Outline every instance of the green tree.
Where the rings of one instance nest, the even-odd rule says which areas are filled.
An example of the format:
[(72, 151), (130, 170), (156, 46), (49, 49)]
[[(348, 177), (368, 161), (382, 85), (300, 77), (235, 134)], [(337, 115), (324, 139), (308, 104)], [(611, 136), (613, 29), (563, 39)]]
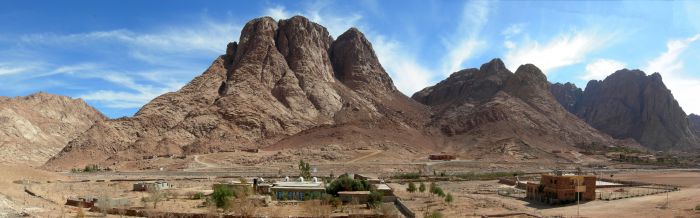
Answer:
[(370, 191), (369, 197), (368, 200), (368, 204), (373, 205), (371, 206), (375, 207), (379, 205), (383, 202), (383, 193), (378, 191)]
[(309, 178), (311, 177), (311, 167), (309, 163), (305, 162), (302, 160), (300, 160), (298, 167), (300, 171), (300, 177)]
[(416, 187), (414, 183), (413, 182), (409, 182), (407, 190), (410, 193), (414, 193), (416, 191)]
[(450, 194), (452, 193), (448, 193), (445, 197), (445, 202), (448, 202), (446, 203), (451, 204), (453, 201), (454, 200), (452, 195)]
[(424, 193), (426, 191), (426, 187), (424, 183), (422, 181), (419, 185), (419, 192)]
[(434, 183), (436, 182), (431, 182), (429, 185), (428, 192), (432, 194), (435, 194), (435, 190), (434, 192), (436, 186), (438, 186)]
[(227, 207), (229, 203), (231, 198), (235, 195), (233, 190), (231, 189), (227, 186), (221, 185), (222, 186), (217, 186), (214, 190), (213, 194), (211, 196), (212, 199), (218, 208), (223, 208)]
[(338, 192), (343, 191), (369, 191), (372, 187), (367, 181), (363, 180), (355, 180), (350, 178), (348, 174), (343, 174), (336, 179), (331, 182), (326, 188), (326, 192), (334, 196), (338, 196)]

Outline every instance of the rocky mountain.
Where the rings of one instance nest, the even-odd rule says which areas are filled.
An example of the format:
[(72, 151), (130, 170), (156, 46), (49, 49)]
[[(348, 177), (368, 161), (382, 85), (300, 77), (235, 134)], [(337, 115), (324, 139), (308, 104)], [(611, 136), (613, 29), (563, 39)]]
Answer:
[(696, 136), (700, 136), (700, 116), (699, 116), (695, 114), (690, 114), (688, 117), (689, 122), (691, 130), (693, 130)]
[[(430, 124), (448, 136), (448, 147), (458, 150), (468, 150), (473, 156), (480, 158), (495, 154), (527, 159), (551, 156), (550, 152), (557, 150), (560, 151), (577, 150), (574, 146), (588, 146), (592, 145), (611, 146), (617, 143), (606, 135), (594, 129), (564, 109), (550, 92), (550, 86), (544, 74), (532, 64), (521, 65), (514, 74), (508, 70), (500, 59), (495, 59), (485, 64), (478, 69), (474, 68), (462, 70), (454, 73), (448, 78), (431, 87), (426, 88), (414, 94), (412, 98), (433, 108), (434, 118)], [(576, 159), (578, 155), (573, 155), (570, 159)]]
[(574, 84), (568, 82), (564, 84), (556, 83), (551, 85), (550, 90), (553, 95), (558, 102), (566, 109), (571, 112), (575, 110), (576, 104), (580, 101), (582, 94), (583, 96), (583, 91)]
[(647, 75), (639, 70), (630, 70), (624, 69), (616, 72), (601, 81), (595, 80), (590, 81), (583, 92), (574, 86), (563, 84), (554, 84), (552, 91), (562, 105), (592, 126), (618, 139), (633, 138), (646, 147), (659, 150), (674, 149), (680, 149), (698, 146), (698, 140), (691, 130), (685, 113), (674, 98), (671, 91), (667, 89), (658, 73)]
[(105, 119), (103, 115), (80, 99), (72, 99), (68, 97), (49, 94), (40, 92), (24, 97), (9, 98), (0, 96), (0, 151), (0, 164), (13, 165), (37, 166), (43, 164), (51, 157), (58, 153), (66, 144), (95, 123), (100, 122)]
[[(396, 90), (391, 79), (379, 63), (371, 45), (360, 31), (352, 28), (334, 40), (329, 34), (326, 28), (303, 17), (298, 16), (278, 22), (268, 16), (249, 21), (242, 30), (239, 42), (230, 43), (225, 54), (217, 58), (205, 72), (177, 91), (160, 96), (148, 103), (132, 117), (110, 120), (98, 123), (74, 140), (45, 165), (50, 168), (68, 168), (93, 163), (108, 164), (120, 161), (141, 159), (143, 155), (175, 155), (213, 152), (230, 149), (272, 146), (324, 146), (320, 141), (350, 146), (363, 146), (377, 143), (416, 144), (427, 147), (431, 142), (419, 131), (430, 116), (427, 107), (412, 100)], [(351, 142), (342, 137), (356, 139)]]

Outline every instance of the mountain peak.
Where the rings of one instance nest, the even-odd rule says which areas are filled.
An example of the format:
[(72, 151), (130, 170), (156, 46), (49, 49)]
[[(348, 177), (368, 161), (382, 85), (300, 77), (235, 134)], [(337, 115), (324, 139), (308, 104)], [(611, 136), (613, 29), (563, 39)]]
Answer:
[(492, 72), (502, 72), (507, 70), (507, 67), (506, 69), (505, 65), (500, 58), (495, 58), (490, 61), (481, 65), (480, 69), (481, 71)]
[[(639, 69), (621, 69), (608, 76), (603, 80), (593, 80), (589, 81), (584, 91), (574, 99), (556, 98), (565, 108), (598, 129), (618, 139), (633, 138), (646, 147), (663, 150), (670, 149), (682, 149), (698, 143), (697, 139), (689, 128), (687, 119), (691, 118), (686, 115), (664, 83), (660, 74), (656, 73), (649, 75)], [(559, 90), (551, 89), (554, 96), (560, 95)]]
[(373, 49), (372, 45), (359, 30), (353, 27), (342, 34), (333, 42), (329, 51), (330, 58), (332, 63), (335, 77), (351, 89), (364, 93), (370, 93), (375, 96), (396, 91), (395, 87), (392, 80), (382, 67)]

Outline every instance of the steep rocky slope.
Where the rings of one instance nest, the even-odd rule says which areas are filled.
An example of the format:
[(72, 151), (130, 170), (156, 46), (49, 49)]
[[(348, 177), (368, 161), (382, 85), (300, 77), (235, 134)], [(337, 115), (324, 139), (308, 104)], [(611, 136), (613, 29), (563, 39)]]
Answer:
[[(357, 29), (350, 29), (333, 41), (326, 28), (298, 15), (287, 20), (276, 21), (266, 16), (248, 22), (242, 30), (239, 42), (229, 43), (226, 54), (215, 60), (205, 72), (178, 91), (160, 96), (145, 105), (135, 116), (98, 123), (68, 145), (65, 149), (45, 165), (50, 168), (67, 168), (92, 163), (108, 164), (120, 161), (138, 159), (145, 155), (174, 155), (212, 152), (237, 148), (301, 146), (323, 146), (327, 142), (336, 142), (346, 146), (361, 146), (376, 143), (413, 144), (429, 144), (420, 131), (429, 116), (429, 109), (397, 91), (389, 77), (379, 63), (371, 45)], [(348, 138), (362, 138), (362, 141), (337, 140), (339, 133)], [(342, 132), (346, 128), (354, 128), (362, 131)]]
[(700, 136), (700, 116), (699, 116), (695, 114), (690, 114), (688, 117), (689, 122), (691, 130), (693, 130), (696, 136)]
[[(544, 74), (534, 65), (528, 64), (520, 66), (515, 73), (511, 73), (498, 58), (482, 65), (480, 69), (472, 68), (453, 73), (450, 77), (431, 87), (426, 88), (414, 94), (413, 99), (431, 106), (435, 113), (434, 120), (429, 124), (449, 136), (447, 140), (447, 149), (468, 150), (471, 155), (480, 158), (500, 153), (504, 159), (514, 158), (531, 159), (551, 156), (550, 152), (555, 150), (564, 151), (577, 149), (573, 146), (588, 146), (592, 145), (611, 146), (617, 143), (609, 137), (599, 132), (565, 110), (555, 99), (550, 92), (549, 85)], [(576, 157), (563, 157), (574, 161)]]
[(79, 99), (72, 99), (68, 97), (42, 93), (37, 93), (24, 97), (8, 98), (4, 97), (0, 98), (0, 152), (0, 164), (34, 166), (40, 165), (59, 152), (66, 144), (95, 123), (105, 119), (103, 115)]
[(564, 84), (556, 83), (551, 85), (550, 90), (553, 95), (558, 102), (566, 109), (571, 112), (575, 111), (576, 105), (580, 100), (582, 95), (583, 95), (583, 91), (574, 84), (568, 82)]
[[(601, 81), (591, 80), (571, 108), (572, 99), (564, 97), (558, 99), (561, 104), (592, 126), (618, 139), (633, 138), (646, 147), (659, 150), (674, 149), (682, 149), (700, 146), (695, 135), (689, 126), (688, 118), (671, 93), (664, 84), (661, 77), (658, 73), (647, 75), (643, 71), (622, 69), (616, 72)], [(552, 91), (555, 96), (576, 96), (581, 90), (570, 86), (554, 84), (560, 88), (553, 88)]]

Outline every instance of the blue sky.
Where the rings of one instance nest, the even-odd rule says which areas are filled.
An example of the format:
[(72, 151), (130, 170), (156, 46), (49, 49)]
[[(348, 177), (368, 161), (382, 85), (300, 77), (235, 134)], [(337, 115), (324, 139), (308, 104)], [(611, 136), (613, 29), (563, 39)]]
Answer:
[(354, 26), (363, 31), (372, 43), (383, 65), (401, 91), (408, 95), (443, 79), (458, 69), (477, 67), (495, 57), (501, 57), (512, 72), (521, 64), (532, 63), (541, 68), (552, 82), (573, 82), (583, 88), (589, 79), (601, 79), (620, 68), (630, 68), (661, 73), (666, 84), (687, 113), (700, 113), (700, 101), (696, 95), (700, 89), (700, 5), (697, 1), (596, 1), (592, 2), (544, 1), (433, 1), (363, 0), (359, 1), (58, 1), (0, 1), (0, 96), (19, 96), (41, 91), (81, 98), (110, 117), (130, 116), (151, 99), (165, 92), (174, 91), (205, 70), (216, 57), (224, 52), (228, 42), (238, 40), (242, 26), (253, 17), (267, 16), (282, 19), (299, 14), (323, 25), (335, 36)]

